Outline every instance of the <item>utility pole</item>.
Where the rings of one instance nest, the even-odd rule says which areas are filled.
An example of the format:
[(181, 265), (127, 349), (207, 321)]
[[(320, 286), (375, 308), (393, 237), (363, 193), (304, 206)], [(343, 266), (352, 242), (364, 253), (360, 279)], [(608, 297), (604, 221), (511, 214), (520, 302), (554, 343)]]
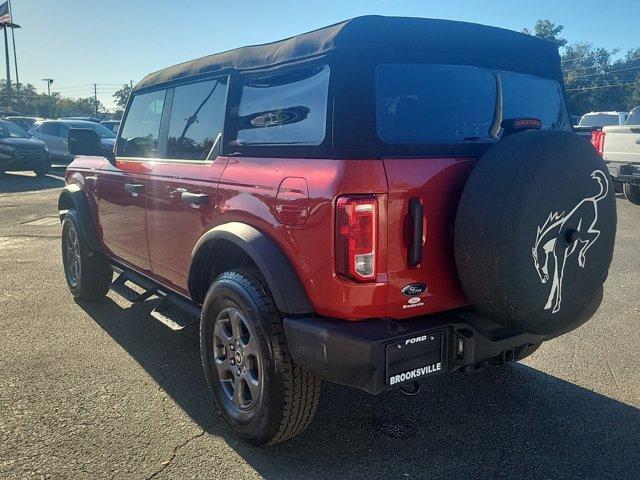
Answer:
[(53, 82), (54, 82), (54, 79), (50, 78), (44, 78), (43, 81), (47, 83), (47, 87), (49, 102), (49, 118), (53, 117), (52, 116), (52, 108), (51, 95), (51, 91), (50, 87)]
[(7, 31), (7, 25), (2, 23), (3, 34), (4, 32), (5, 49), (6, 71), (6, 79), (7, 101), (10, 105), (11, 95), (11, 87), (10, 68), (9, 51)]
[(94, 102), (95, 114), (97, 117), (98, 113), (98, 108), (97, 89), (97, 84), (95, 83), (93, 83), (94, 91)]

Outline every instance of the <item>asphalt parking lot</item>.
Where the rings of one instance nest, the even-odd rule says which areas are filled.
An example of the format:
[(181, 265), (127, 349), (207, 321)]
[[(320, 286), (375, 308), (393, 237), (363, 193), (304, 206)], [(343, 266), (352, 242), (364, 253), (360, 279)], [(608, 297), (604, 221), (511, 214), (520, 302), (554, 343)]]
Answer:
[(131, 306), (112, 293), (102, 304), (75, 304), (66, 287), (61, 267), (56, 201), (63, 180), (61, 171), (40, 180), (29, 173), (0, 175), (0, 479), (199, 478), (477, 478), (617, 478), (640, 479), (640, 208), (618, 198), (618, 233), (615, 255), (602, 306), (594, 319), (574, 332), (544, 344), (538, 352), (522, 363), (469, 376), (456, 375), (429, 380), (418, 397), (407, 397), (396, 391), (374, 397), (353, 389), (325, 384), (316, 420), (304, 434), (283, 445), (260, 450), (233, 438), (214, 409), (200, 367), (196, 328), (174, 333), (148, 316), (155, 303)]

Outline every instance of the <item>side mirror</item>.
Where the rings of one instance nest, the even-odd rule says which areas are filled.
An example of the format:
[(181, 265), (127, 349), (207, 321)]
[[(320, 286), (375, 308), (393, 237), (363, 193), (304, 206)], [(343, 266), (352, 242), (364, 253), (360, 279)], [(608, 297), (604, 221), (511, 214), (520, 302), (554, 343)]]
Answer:
[(101, 142), (99, 136), (94, 130), (88, 129), (83, 129), (71, 128), (68, 133), (68, 146), (69, 152), (73, 155), (104, 156), (101, 146)]

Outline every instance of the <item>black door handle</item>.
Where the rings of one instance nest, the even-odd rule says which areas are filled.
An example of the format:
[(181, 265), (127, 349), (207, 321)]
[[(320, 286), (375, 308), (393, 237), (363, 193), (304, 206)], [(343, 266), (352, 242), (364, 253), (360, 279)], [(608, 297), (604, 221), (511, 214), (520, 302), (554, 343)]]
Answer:
[(129, 195), (133, 196), (137, 196), (141, 193), (143, 189), (143, 185), (141, 184), (125, 183), (124, 185), (124, 189)]
[(187, 203), (200, 205), (207, 204), (209, 200), (209, 195), (201, 193), (181, 192), (181, 198), (183, 202)]
[(411, 236), (408, 251), (408, 266), (415, 266), (421, 263), (422, 259), (423, 235), (423, 207), (419, 198), (412, 198), (409, 202), (409, 214), (411, 222)]

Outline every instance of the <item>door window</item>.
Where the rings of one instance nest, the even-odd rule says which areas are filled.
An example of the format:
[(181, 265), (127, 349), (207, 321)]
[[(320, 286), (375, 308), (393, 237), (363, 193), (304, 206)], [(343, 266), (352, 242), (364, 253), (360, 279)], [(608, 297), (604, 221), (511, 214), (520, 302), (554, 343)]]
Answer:
[(117, 155), (123, 157), (132, 157), (153, 158), (157, 156), (159, 132), (165, 100), (166, 90), (160, 90), (134, 96), (118, 140)]
[(41, 134), (59, 137), (60, 135), (60, 124), (54, 123), (43, 123), (40, 128), (39, 131)]
[(203, 160), (215, 157), (215, 151), (221, 144), (221, 138), (224, 126), (228, 78), (219, 79), (179, 86), (175, 88), (172, 102), (167, 145), (167, 158), (174, 159)]
[(245, 79), (239, 104), (237, 141), (237, 145), (320, 145), (324, 140), (326, 131), (329, 73), (328, 65), (288, 71), (277, 75), (249, 77)]

